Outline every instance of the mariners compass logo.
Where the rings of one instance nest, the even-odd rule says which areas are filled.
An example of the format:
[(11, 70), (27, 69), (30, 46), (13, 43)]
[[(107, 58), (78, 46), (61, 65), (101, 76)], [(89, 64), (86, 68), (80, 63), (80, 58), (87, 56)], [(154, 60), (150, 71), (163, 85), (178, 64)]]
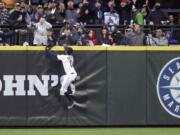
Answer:
[(166, 111), (171, 115), (175, 117), (180, 118), (180, 57), (173, 59), (166, 64), (161, 71), (158, 77), (157, 86), (157, 91), (158, 97), (160, 101), (161, 104)]

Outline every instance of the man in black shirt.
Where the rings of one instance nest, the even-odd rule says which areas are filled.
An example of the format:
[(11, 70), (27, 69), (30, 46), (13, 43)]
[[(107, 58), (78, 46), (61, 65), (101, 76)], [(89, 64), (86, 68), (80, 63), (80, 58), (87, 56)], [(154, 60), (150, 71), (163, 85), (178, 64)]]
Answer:
[(154, 7), (154, 10), (152, 11), (151, 12), (149, 15), (148, 19), (146, 20), (148, 20), (150, 24), (159, 25), (164, 25), (168, 23), (168, 16), (165, 12), (161, 10), (161, 4), (158, 2), (157, 1)]
[(16, 27), (17, 25), (19, 27), (25, 24), (26, 23), (25, 20), (25, 14), (23, 14), (21, 10), (21, 6), (20, 3), (16, 3), (15, 6), (15, 11), (13, 11), (10, 15), (10, 24), (11, 24)]

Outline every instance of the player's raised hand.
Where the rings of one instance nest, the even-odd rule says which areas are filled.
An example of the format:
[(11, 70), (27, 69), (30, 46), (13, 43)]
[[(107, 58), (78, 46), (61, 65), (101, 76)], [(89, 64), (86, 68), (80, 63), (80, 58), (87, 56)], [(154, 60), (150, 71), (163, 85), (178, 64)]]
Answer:
[(68, 46), (67, 44), (63, 44), (64, 50), (67, 50)]
[(49, 45), (45, 47), (46, 52), (47, 51), (52, 50), (50, 49), (54, 46)]

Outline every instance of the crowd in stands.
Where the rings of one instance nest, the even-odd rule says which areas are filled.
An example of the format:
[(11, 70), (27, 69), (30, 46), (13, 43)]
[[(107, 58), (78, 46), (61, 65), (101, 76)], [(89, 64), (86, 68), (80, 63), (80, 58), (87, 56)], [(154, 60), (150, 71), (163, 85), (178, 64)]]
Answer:
[[(5, 45), (7, 44), (5, 39), (10, 37), (14, 35), (19, 32), (26, 32), (24, 29), (33, 31), (34, 35), (33, 45), (37, 46), (40, 45), (89, 45), (87, 46), (102, 45), (107, 46), (122, 45), (137, 46), (150, 45), (165, 46), (171, 44), (176, 43), (176, 40), (172, 38), (172, 34), (171, 31), (163, 31), (160, 29), (155, 30), (153, 33), (149, 33), (145, 35), (144, 31), (144, 26), (149, 25), (151, 26), (156, 25), (171, 26), (180, 25), (180, 14), (176, 17), (171, 14), (169, 15), (161, 9), (161, 2), (156, 2), (153, 8), (149, 8), (149, 1), (147, 0), (144, 1), (140, 0), (119, 0), (118, 4), (117, 1), (113, 0), (65, 0), (42, 0), (41, 4), (35, 5), (31, 3), (26, 2), (22, 0), (20, 3), (16, 3), (12, 9), (8, 9), (5, 3), (1, 2), (0, 5), (0, 26), (7, 25), (13, 26), (14, 30), (10, 31), (0, 31), (0, 45)], [(93, 29), (88, 30), (84, 27), (88, 25), (101, 25), (102, 29), (99, 36)], [(59, 32), (55, 34), (52, 28), (57, 25), (62, 26)], [(118, 27), (123, 25), (127, 27), (123, 31), (119, 31)]]

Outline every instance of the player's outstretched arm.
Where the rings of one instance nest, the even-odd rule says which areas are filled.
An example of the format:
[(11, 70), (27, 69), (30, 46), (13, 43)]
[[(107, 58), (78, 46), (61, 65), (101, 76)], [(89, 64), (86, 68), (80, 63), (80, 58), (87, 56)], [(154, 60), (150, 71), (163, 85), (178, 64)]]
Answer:
[(54, 46), (46, 46), (45, 50), (47, 55), (48, 56), (53, 60), (58, 60), (57, 57), (57, 53), (51, 50), (51, 48)]

